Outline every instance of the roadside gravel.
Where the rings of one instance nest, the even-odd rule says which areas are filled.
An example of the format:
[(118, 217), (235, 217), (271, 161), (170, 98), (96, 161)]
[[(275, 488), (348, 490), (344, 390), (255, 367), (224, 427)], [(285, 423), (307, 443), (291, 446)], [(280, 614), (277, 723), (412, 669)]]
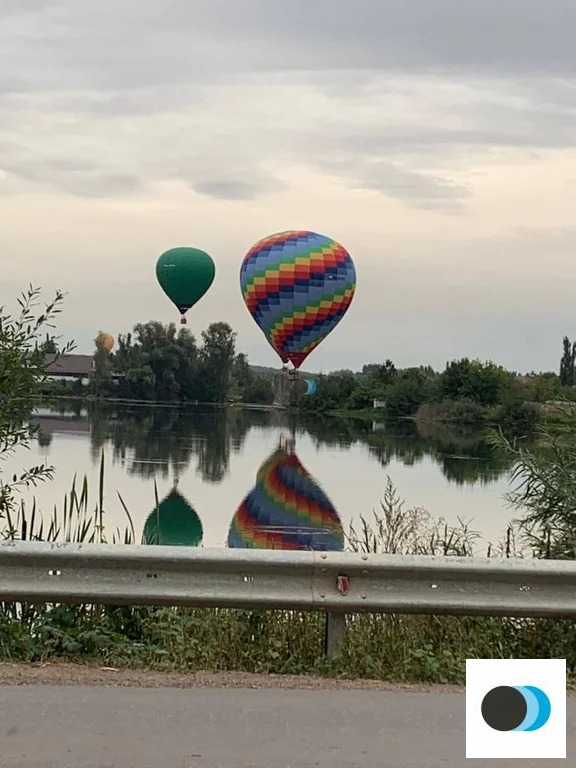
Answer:
[(245, 673), (216, 672), (185, 673), (139, 669), (120, 669), (63, 663), (40, 663), (30, 664), (0, 663), (0, 685), (7, 686), (42, 685), (162, 688), (192, 688), (202, 687), (249, 688), (321, 690), (399, 690), (461, 692), (463, 688), (456, 686), (420, 686), (395, 684), (370, 680), (352, 680), (303, 676), (261, 675)]

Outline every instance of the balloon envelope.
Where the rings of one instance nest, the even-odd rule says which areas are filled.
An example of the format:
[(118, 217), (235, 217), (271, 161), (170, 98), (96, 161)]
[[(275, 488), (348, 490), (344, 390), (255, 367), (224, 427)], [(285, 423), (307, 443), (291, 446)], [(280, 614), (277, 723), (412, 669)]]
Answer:
[(142, 540), (144, 544), (151, 545), (186, 546), (198, 546), (203, 537), (203, 531), (202, 524), (195, 510), (176, 489), (173, 489), (148, 516), (144, 526)]
[(356, 272), (351, 256), (339, 243), (326, 236), (307, 231), (289, 231), (270, 236), (256, 243), (247, 253), (241, 266), (240, 281), (243, 298), (251, 315), (284, 363), (290, 361), (297, 369), (309, 354), (338, 325), (351, 303), (356, 289)]
[(109, 352), (113, 349), (114, 345), (114, 338), (108, 333), (100, 331), (98, 335), (96, 341), (97, 345), (105, 349)]
[(315, 393), (317, 389), (317, 385), (315, 380), (313, 379), (305, 379), (305, 382), (307, 386), (307, 391), (303, 394), (307, 395), (311, 395)]
[(213, 282), (215, 274), (215, 265), (210, 255), (200, 249), (189, 247), (177, 247), (164, 252), (159, 258), (156, 265), (156, 273), (158, 282), (165, 293), (178, 309), (182, 315), (199, 301), (209, 289)]
[(278, 448), (263, 464), (259, 469), (255, 486), (242, 503), (235, 514), (229, 530), (228, 543), (229, 548), (260, 548), (290, 550), (342, 550), (344, 541), (343, 529), (337, 512), (328, 497), (305, 469), (294, 452)]

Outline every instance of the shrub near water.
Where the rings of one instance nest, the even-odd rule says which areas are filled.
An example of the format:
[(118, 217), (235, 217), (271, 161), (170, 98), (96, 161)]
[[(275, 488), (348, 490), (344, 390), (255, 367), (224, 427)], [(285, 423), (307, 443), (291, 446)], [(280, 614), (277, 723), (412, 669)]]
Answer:
[[(329, 661), (323, 657), (325, 622), (323, 614), (306, 612), (97, 606), (43, 606), (0, 604), (0, 658), (14, 661), (67, 660), (121, 667), (141, 667), (194, 671), (203, 670), (336, 675), (418, 683), (464, 683), (465, 658), (484, 657), (565, 657), (571, 670), (575, 666), (576, 631), (574, 622), (489, 618), (385, 615), (349, 615), (345, 644), (339, 656)], [(350, 529), (347, 546), (354, 551), (469, 556), (477, 552), (479, 537), (463, 523), (455, 527), (434, 519), (422, 508), (405, 509), (389, 480), (379, 511)], [(23, 530), (28, 538), (37, 539), (48, 533), (59, 539), (105, 541), (100, 525), (104, 516), (102, 486), (92, 509), (85, 479), (80, 494), (74, 489), (69, 493), (59, 526), (56, 517), (42, 529), (37, 512), (33, 522), (23, 505), (10, 528), (5, 527), (0, 536), (19, 539)], [(491, 549), (488, 554), (517, 555), (512, 529), (503, 548)], [(124, 533), (117, 531), (112, 539), (134, 543), (134, 531), (130, 522)]]

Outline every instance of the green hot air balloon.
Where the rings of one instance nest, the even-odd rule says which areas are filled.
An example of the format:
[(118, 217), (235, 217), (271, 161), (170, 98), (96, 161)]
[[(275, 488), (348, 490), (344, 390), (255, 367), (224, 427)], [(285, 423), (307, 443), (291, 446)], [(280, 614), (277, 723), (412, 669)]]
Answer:
[(199, 249), (191, 247), (178, 247), (167, 250), (159, 258), (156, 265), (156, 275), (161, 288), (181, 313), (181, 323), (186, 324), (185, 313), (200, 300), (212, 285), (215, 275), (215, 265), (210, 255)]
[(142, 543), (149, 545), (180, 546), (198, 546), (203, 539), (203, 529), (202, 524), (195, 510), (174, 487), (171, 491), (148, 516), (143, 529)]

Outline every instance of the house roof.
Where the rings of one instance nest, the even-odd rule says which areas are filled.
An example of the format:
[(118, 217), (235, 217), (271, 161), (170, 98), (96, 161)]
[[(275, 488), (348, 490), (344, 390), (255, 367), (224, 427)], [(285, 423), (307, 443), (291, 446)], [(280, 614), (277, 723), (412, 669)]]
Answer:
[(89, 376), (94, 370), (94, 358), (90, 355), (83, 355), (77, 354), (61, 355), (57, 360), (55, 355), (50, 354), (45, 356), (45, 362), (48, 375), (64, 375)]

